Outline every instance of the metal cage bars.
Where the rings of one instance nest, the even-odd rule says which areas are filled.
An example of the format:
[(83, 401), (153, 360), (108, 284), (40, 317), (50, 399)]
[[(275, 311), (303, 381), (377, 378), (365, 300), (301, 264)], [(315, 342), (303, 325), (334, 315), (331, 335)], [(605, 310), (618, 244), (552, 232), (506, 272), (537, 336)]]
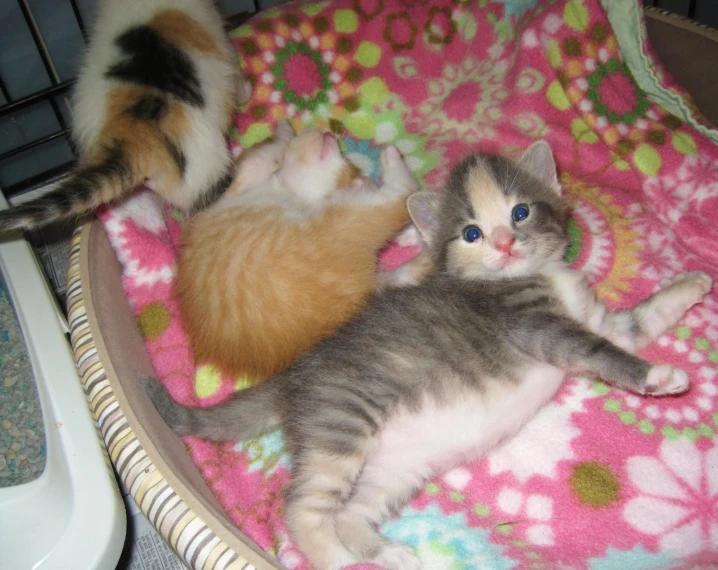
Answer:
[[(74, 154), (74, 149), (69, 137), (70, 130), (56, 97), (67, 94), (74, 82), (73, 80), (61, 81), (58, 75), (49, 52), (27, 0), (17, 0), (20, 9), (46, 73), (51, 86), (47, 88), (15, 100), (13, 100), (1, 76), (0, 79), (0, 90), (6, 102), (0, 109), (0, 118), (8, 116), (30, 106), (46, 101), (50, 104), (54, 115), (60, 127), (58, 131), (23, 144), (0, 154), (0, 162), (42, 145), (53, 140), (63, 137), (67, 138), (70, 148)], [(67, 163), (37, 176), (30, 177), (19, 183), (7, 187), (2, 190), (7, 198), (18, 194), (24, 190), (36, 185), (43, 180), (68, 169), (71, 163)], [(77, 4), (76, 0), (67, 0), (71, 7), (84, 42), (87, 43), (87, 35), (81, 13)]]
[[(0, 154), (0, 162), (65, 136), (74, 155), (75, 151), (70, 138), (70, 128), (55, 97), (68, 94), (75, 80), (60, 81), (51, 57), (27, 0), (17, 0), (50, 83), (50, 87), (15, 100), (12, 99), (6, 85), (0, 75), (0, 90), (6, 102), (0, 109), (0, 118), (9, 116), (23, 109), (45, 101), (49, 103), (60, 126), (60, 130), (28, 142)], [(4, 188), (3, 193), (9, 198), (60, 176), (69, 169), (72, 163), (66, 163)], [(67, 0), (71, 7), (84, 42), (88, 42), (87, 31), (76, 0)], [(255, 13), (261, 9), (259, 0), (253, 0), (252, 3)], [(236, 26), (247, 18), (241, 17), (231, 22)]]

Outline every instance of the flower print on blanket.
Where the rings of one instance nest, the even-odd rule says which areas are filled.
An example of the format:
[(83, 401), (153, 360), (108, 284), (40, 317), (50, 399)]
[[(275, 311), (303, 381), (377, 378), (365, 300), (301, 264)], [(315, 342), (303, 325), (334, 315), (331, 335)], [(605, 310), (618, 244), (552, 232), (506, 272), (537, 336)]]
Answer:
[[(516, 156), (537, 138), (548, 140), (554, 152), (565, 194), (573, 206), (567, 262), (585, 272), (600, 298), (616, 310), (635, 304), (681, 271), (700, 269), (718, 278), (718, 148), (685, 121), (659, 106), (637, 85), (599, 0), (402, 0), (398, 1), (338, 0), (331, 2), (291, 2), (259, 14), (231, 34), (245, 71), (255, 87), (252, 99), (238, 112), (231, 145), (236, 153), (270, 135), (277, 120), (287, 117), (298, 131), (311, 125), (338, 134), (347, 153), (365, 173), (376, 177), (378, 150), (395, 143), (425, 190), (441, 190), (450, 169), (466, 152), (481, 150)], [(709, 568), (718, 564), (718, 297), (714, 293), (642, 354), (651, 361), (672, 363), (689, 373), (692, 389), (680, 397), (642, 398), (588, 378), (570, 378), (554, 398), (516, 437), (473, 464), (461, 466), (428, 482), (406, 509), (383, 525), (385, 535), (415, 547), (426, 568), (625, 569)], [(184, 215), (164, 207), (149, 193), (142, 193), (100, 215), (123, 269), (123, 284), (158, 376), (180, 403), (209, 407), (248, 385), (248, 378), (229, 378), (213, 367), (194, 363), (172, 290)], [(306, 562), (293, 545), (282, 520), (282, 489), (288, 481), (291, 462), (279, 431), (253, 441), (219, 444), (184, 438), (192, 460), (234, 523), (287, 568), (306, 570)], [(382, 263), (394, 266), (416, 254), (416, 249), (393, 244), (383, 254)], [(678, 95), (686, 94), (658, 64), (662, 83)]]
[(638, 531), (656, 538), (661, 549), (677, 557), (690, 559), (696, 556), (716, 560), (718, 556), (718, 445), (704, 449), (685, 438), (676, 441), (666, 440), (661, 444), (658, 457), (640, 455), (628, 459), (626, 467), (628, 475), (638, 494), (629, 500), (623, 510), (624, 519)]

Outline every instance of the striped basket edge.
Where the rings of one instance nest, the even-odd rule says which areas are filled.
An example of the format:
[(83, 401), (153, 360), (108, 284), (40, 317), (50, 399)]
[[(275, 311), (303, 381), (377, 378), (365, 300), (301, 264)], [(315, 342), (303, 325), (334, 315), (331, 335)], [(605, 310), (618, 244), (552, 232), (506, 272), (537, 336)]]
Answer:
[(126, 487), (146, 517), (188, 567), (194, 570), (256, 570), (255, 566), (235, 552), (212, 531), (190, 508), (172, 488), (147, 455), (120, 408), (98, 353), (88, 320), (83, 294), (81, 265), (83, 244), (90, 226), (78, 226), (72, 237), (68, 271), (67, 310), (72, 348), (80, 379), (91, 412), (109, 457)]

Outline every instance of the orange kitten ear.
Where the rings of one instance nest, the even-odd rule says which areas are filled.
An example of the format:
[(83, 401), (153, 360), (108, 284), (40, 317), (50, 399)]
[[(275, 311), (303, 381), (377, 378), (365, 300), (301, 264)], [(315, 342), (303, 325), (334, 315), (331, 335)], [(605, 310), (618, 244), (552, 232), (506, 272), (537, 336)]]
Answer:
[(411, 218), (426, 243), (430, 245), (437, 224), (437, 220), (440, 204), (441, 196), (433, 192), (417, 192), (409, 196), (406, 203)]
[(277, 122), (274, 135), (281, 141), (288, 142), (294, 138), (295, 138), (296, 134), (289, 120), (285, 119), (281, 119)]
[(552, 188), (559, 194), (561, 193), (561, 188), (557, 178), (556, 167), (553, 155), (549, 145), (546, 141), (540, 140), (534, 143), (526, 150), (518, 161), (518, 165), (524, 170), (548, 184)]
[(252, 87), (250, 83), (242, 72), (239, 72), (236, 77), (235, 81), (236, 97), (239, 104), (243, 105), (247, 103), (251, 97), (252, 93)]

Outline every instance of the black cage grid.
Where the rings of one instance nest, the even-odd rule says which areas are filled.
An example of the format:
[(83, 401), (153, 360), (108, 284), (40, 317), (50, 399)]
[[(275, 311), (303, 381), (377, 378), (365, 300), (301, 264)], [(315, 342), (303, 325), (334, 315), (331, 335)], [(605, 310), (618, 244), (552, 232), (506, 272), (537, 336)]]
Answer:
[[(31, 8), (27, 0), (16, 0), (41, 62), (51, 86), (14, 100), (0, 73), (0, 92), (6, 103), (0, 106), (0, 119), (11, 117), (19, 112), (44, 102), (49, 104), (59, 127), (56, 131), (33, 139), (0, 153), (0, 164), (7, 160), (32, 150), (57, 139), (65, 138), (73, 156), (77, 155), (70, 136), (70, 126), (67, 120), (68, 113), (63, 113), (62, 105), (68, 105), (68, 96), (74, 84), (74, 79), (61, 80)], [(3, 194), (9, 200), (25, 192), (60, 178), (73, 166), (73, 159), (43, 172), (31, 175), (18, 182), (13, 183), (2, 188)], [(64, 0), (70, 5), (85, 46), (89, 40), (83, 15), (77, 0)], [(253, 14), (245, 11), (232, 13), (224, 13), (228, 29), (235, 28)], [(260, 10), (260, 0), (252, 0), (251, 5), (254, 13)]]
[[(48, 102), (60, 127), (58, 131), (43, 136), (17, 146), (0, 154), (0, 163), (58, 138), (66, 137), (74, 154), (74, 148), (69, 139), (70, 130), (66, 119), (61, 110), (59, 98), (68, 94), (74, 84), (73, 80), (61, 81), (27, 0), (17, 0), (17, 2), (51, 86), (14, 100), (11, 95), (1, 75), (0, 78), (0, 91), (6, 103), (0, 107), (0, 118), (9, 117), (22, 110), (43, 102)], [(8, 199), (51, 179), (60, 176), (70, 168), (72, 162), (68, 162), (43, 173), (29, 177), (22, 181), (3, 188), (3, 192)], [(71, 7), (84, 42), (87, 43), (87, 33), (81, 12), (76, 0), (66, 0)]]

